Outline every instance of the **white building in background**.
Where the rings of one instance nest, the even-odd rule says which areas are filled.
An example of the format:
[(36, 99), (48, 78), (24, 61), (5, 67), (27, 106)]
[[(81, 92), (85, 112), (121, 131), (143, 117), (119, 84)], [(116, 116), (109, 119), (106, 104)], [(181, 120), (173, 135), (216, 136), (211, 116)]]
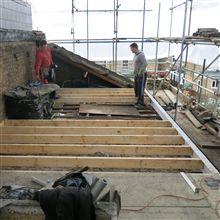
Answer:
[(31, 5), (25, 1), (21, 0), (1, 0), (0, 3), (0, 29), (10, 29), (28, 31), (32, 31), (32, 18)]

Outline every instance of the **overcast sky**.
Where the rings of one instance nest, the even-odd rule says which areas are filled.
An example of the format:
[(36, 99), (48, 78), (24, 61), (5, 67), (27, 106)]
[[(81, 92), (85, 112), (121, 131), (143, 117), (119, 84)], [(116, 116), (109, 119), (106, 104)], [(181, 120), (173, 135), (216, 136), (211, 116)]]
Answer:
[[(41, 30), (46, 33), (47, 40), (60, 39), (72, 39), (71, 30), (73, 26), (71, 10), (72, 10), (72, 0), (27, 0), (32, 4), (33, 29)], [(193, 6), (190, 35), (197, 31), (198, 28), (217, 28), (220, 32), (220, 0), (193, 0)], [(162, 37), (168, 37), (170, 29), (170, 20), (172, 0), (146, 0), (146, 9), (151, 11), (146, 12), (145, 23), (145, 37), (152, 37), (157, 35), (157, 22), (159, 2), (161, 3), (160, 27), (159, 36)], [(115, 38), (113, 26), (113, 13), (108, 12), (104, 13), (89, 13), (89, 38), (97, 39), (106, 38)], [(118, 37), (125, 38), (136, 38), (141, 37), (142, 33), (143, 12), (120, 12), (118, 17), (119, 21)], [(173, 12), (173, 23), (171, 36), (175, 36), (182, 37), (184, 16), (185, 5), (183, 4), (175, 9)], [(86, 28), (86, 13), (75, 12), (74, 21), (75, 39), (85, 39), (87, 35)], [(100, 45), (90, 45), (90, 57), (112, 57), (112, 45)], [(119, 0), (120, 8), (118, 9), (143, 9), (144, 0)], [(113, 0), (89, 0), (89, 9), (113, 9)], [(128, 57), (133, 55), (129, 54), (128, 45), (124, 44), (118, 47), (119, 57)], [(155, 52), (155, 45), (146, 44), (144, 51), (150, 58), (154, 56)], [(85, 10), (87, 0), (74, 0), (75, 6), (78, 10)], [(86, 45), (77, 45), (75, 52), (85, 57), (86, 55)], [(167, 52), (167, 46), (159, 45), (159, 56), (164, 56)], [(185, 0), (173, 0), (174, 7), (175, 6), (182, 4)], [(173, 53), (178, 53), (179, 48), (172, 44), (172, 49)], [(188, 19), (187, 22), (187, 27), (186, 34), (188, 34)], [(71, 50), (72, 46), (64, 45)], [(192, 51), (194, 57), (198, 56)], [(187, 5), (190, 6), (190, 0)], [(186, 17), (189, 18), (189, 12)], [(214, 50), (218, 52), (217, 47)], [(212, 55), (215, 56), (216, 52)]]

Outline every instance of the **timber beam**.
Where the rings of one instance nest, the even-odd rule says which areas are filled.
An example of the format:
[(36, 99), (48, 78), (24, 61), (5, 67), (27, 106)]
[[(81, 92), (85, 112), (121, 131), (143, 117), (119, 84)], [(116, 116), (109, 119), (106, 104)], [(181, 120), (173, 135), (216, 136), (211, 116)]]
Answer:
[(134, 127), (136, 128), (128, 127), (75, 127), (63, 127), (41, 126), (34, 126), (36, 127), (30, 126), (4, 126), (2, 129), (2, 134), (55, 134), (59, 135), (64, 134), (82, 134), (80, 135), (86, 134), (91, 135), (89, 134), (110, 135), (176, 135), (177, 133), (176, 129), (175, 129), (171, 127)]
[(191, 147), (183, 145), (141, 145), (86, 145), (84, 144), (80, 145), (74, 144), (76, 145), (70, 144), (1, 144), (0, 146), (2, 155), (70, 155), (90, 155), (99, 154), (105, 156), (111, 155), (130, 156), (134, 156), (132, 157), (139, 156), (186, 156), (191, 157), (193, 153)]
[(16, 143), (20, 144), (24, 143), (43, 143), (48, 144), (46, 143), (79, 144), (133, 144), (153, 144), (176, 145), (181, 145), (185, 143), (184, 139), (179, 135), (123, 135), (65, 135), (43, 134), (3, 134), (1, 137), (1, 143)]
[(112, 169), (116, 168), (119, 169), (164, 169), (168, 169), (173, 170), (171, 169), (192, 170), (201, 170), (204, 166), (201, 160), (196, 158), (145, 158), (135, 157), (137, 158), (129, 157), (111, 157), (107, 158), (97, 157), (78, 157), (56, 156), (1, 156), (1, 168), (7, 168), (11, 167), (16, 168), (31, 168), (35, 169), (44, 168), (81, 168), (87, 166), (91, 168)]
[(89, 127), (100, 127), (134, 127), (132, 128), (139, 127), (171, 127), (171, 123), (169, 121), (163, 120), (97, 120), (90, 120), (66, 119), (62, 120), (58, 119), (50, 120), (34, 120), (30, 119), (28, 120), (5, 120), (4, 123), (5, 126), (68, 126)]

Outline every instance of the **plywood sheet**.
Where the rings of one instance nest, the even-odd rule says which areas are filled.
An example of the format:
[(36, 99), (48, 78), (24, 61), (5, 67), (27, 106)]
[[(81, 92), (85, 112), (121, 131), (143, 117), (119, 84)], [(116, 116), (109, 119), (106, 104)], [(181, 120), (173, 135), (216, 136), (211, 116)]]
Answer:
[(92, 114), (117, 115), (140, 116), (139, 112), (138, 111), (135, 107), (131, 106), (124, 106), (108, 105), (104, 105), (86, 104), (81, 104), (79, 109), (79, 113), (83, 113), (88, 114), (86, 113)]

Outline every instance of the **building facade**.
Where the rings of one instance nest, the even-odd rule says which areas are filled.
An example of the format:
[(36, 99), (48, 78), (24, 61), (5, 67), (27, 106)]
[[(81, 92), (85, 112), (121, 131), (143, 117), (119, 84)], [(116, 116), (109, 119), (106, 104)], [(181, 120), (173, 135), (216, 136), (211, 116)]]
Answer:
[(0, 29), (10, 29), (28, 31), (32, 31), (32, 20), (31, 5), (26, 2), (27, 1), (17, 0), (1, 0), (0, 3)]

